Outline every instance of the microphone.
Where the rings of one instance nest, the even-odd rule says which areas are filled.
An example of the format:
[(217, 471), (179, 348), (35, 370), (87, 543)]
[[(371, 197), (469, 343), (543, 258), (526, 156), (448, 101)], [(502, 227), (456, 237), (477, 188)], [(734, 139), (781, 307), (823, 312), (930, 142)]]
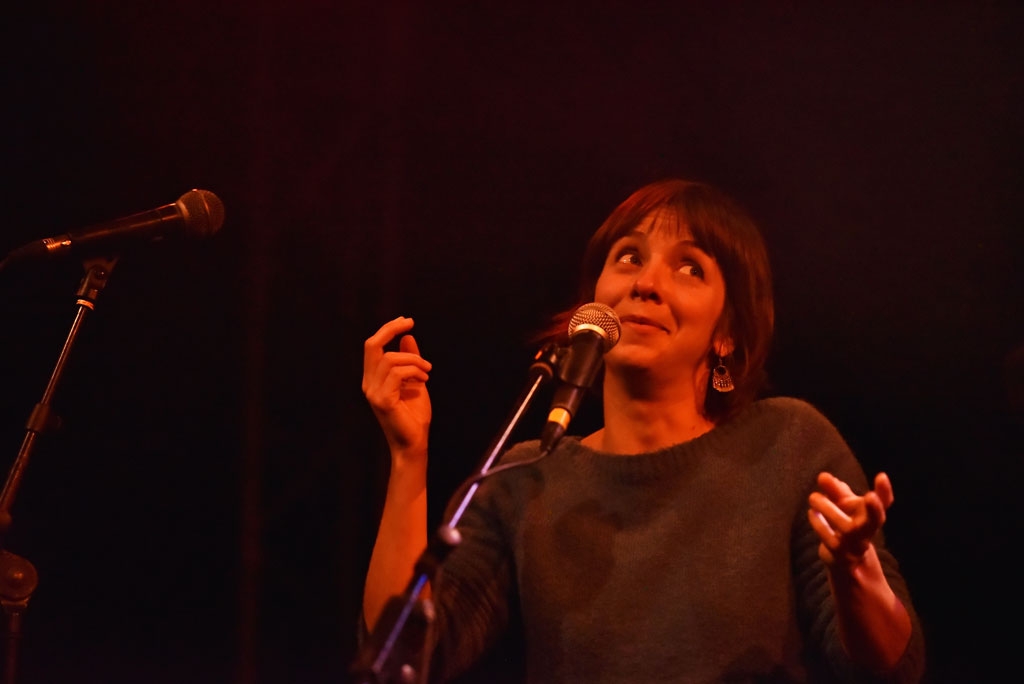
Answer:
[(224, 220), (224, 207), (220, 199), (208, 190), (192, 189), (184, 194), (175, 202), (147, 211), (82, 229), (29, 243), (10, 252), (2, 263), (9, 263), (61, 257), (68, 254), (95, 255), (106, 250), (117, 249), (135, 243), (160, 241), (180, 234), (192, 238), (203, 238), (213, 234), (219, 230)]
[(603, 304), (592, 302), (579, 307), (573, 315), (568, 326), (569, 338), (568, 350), (559, 367), (558, 377), (561, 383), (555, 392), (547, 421), (541, 433), (541, 452), (546, 453), (554, 447), (564, 434), (584, 395), (593, 382), (602, 363), (603, 355), (618, 342), (621, 330), (620, 322), (613, 309)]

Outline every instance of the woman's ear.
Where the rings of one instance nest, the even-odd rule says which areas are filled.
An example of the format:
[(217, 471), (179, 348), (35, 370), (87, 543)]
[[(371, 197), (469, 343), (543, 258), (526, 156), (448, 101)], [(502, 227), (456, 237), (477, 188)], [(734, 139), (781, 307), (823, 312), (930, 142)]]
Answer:
[(731, 332), (732, 327), (731, 315), (728, 309), (725, 310), (716, 325), (712, 337), (712, 351), (717, 355), (719, 359), (727, 357), (735, 351), (735, 346)]
[(716, 355), (720, 358), (725, 358), (732, 354), (735, 348), (732, 338), (726, 335), (723, 335), (716, 338), (713, 343), (713, 348)]

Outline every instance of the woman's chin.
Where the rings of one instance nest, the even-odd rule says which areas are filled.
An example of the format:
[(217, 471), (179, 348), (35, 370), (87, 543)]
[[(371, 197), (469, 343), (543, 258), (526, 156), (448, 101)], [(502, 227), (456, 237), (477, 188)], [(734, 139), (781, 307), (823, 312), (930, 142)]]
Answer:
[(658, 363), (657, 355), (651, 349), (635, 345), (624, 348), (616, 348), (605, 357), (605, 367), (612, 372), (648, 372), (657, 367)]

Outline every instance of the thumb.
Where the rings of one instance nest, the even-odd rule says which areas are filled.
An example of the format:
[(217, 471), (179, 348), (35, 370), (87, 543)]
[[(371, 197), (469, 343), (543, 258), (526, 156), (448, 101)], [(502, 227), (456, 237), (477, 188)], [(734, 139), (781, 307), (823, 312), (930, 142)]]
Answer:
[(892, 504), (894, 500), (894, 491), (890, 480), (886, 473), (881, 472), (876, 475), (874, 483), (874, 489), (882, 503), (884, 509), (888, 509)]
[(421, 356), (419, 348), (415, 338), (411, 335), (405, 335), (400, 340), (399, 347), (400, 351), (414, 354)]

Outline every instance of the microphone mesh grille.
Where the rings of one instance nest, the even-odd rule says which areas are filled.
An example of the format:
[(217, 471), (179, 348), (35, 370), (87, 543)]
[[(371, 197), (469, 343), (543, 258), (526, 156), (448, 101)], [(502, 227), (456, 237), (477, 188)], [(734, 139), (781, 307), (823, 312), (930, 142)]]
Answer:
[(605, 339), (605, 352), (618, 342), (620, 335), (620, 322), (616, 314), (609, 306), (595, 302), (591, 302), (578, 308), (571, 318), (568, 328), (570, 339), (582, 326), (592, 330), (597, 328)]
[(184, 208), (185, 231), (189, 236), (197, 238), (205, 238), (217, 232), (222, 226), (225, 215), (223, 204), (217, 195), (207, 190), (193, 189), (181, 196), (177, 202), (179, 208)]

